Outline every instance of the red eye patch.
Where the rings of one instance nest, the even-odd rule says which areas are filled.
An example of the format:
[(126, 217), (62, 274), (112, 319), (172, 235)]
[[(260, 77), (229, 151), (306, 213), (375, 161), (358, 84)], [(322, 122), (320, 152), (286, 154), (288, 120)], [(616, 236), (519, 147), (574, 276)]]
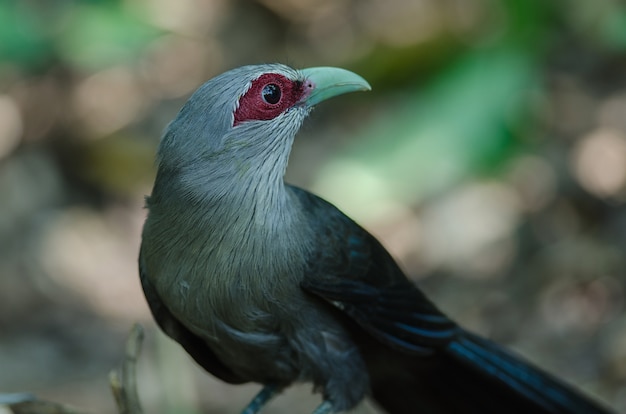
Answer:
[(238, 107), (234, 114), (234, 127), (242, 122), (252, 120), (269, 120), (274, 118), (279, 115), (302, 99), (306, 91), (305, 85), (300, 81), (293, 81), (280, 74), (272, 73), (266, 73), (253, 81), (251, 86), (247, 92), (240, 98)]

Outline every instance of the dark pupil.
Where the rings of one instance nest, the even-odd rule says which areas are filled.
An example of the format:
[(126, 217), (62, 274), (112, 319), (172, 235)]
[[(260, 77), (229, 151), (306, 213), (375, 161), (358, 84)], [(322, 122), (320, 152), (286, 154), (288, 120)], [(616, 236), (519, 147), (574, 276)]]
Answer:
[(278, 103), (281, 97), (281, 92), (279, 87), (275, 84), (268, 84), (264, 86), (262, 92), (262, 96), (265, 102), (270, 104), (274, 104)]

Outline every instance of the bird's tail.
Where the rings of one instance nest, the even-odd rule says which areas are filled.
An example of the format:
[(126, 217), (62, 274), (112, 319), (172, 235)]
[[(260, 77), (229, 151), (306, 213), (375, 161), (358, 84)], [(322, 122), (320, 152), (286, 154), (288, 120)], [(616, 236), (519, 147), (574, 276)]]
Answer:
[(455, 341), (451, 342), (444, 352), (429, 359), (406, 359), (395, 368), (395, 374), (386, 376), (389, 381), (373, 384), (373, 397), (387, 412), (395, 414), (416, 412), (423, 413), (458, 413), (575, 414), (607, 414), (611, 412), (572, 387), (560, 381), (492, 342), (464, 331)]
[(518, 400), (522, 406), (527, 405), (531, 408), (533, 413), (577, 413), (581, 414), (604, 413), (608, 412), (579, 391), (542, 371), (494, 343), (490, 341), (465, 331), (458, 339), (450, 344), (446, 350), (447, 354), (455, 361), (475, 372), (489, 382), (494, 384), (494, 390), (498, 389), (495, 395), (507, 396), (511, 404)]

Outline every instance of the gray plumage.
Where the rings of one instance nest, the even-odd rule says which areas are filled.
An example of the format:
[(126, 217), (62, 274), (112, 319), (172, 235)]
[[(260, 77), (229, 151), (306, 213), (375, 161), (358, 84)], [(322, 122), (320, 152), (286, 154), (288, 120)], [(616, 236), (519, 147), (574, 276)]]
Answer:
[(303, 75), (283, 65), (265, 65), (258, 67), (244, 67), (228, 72), (205, 83), (189, 100), (166, 130), (158, 151), (158, 173), (152, 194), (147, 200), (149, 215), (144, 228), (141, 252), (141, 267), (149, 283), (173, 315), (197, 336), (203, 339), (220, 360), (242, 378), (262, 383), (276, 382), (283, 387), (295, 381), (310, 381), (326, 392), (340, 410), (349, 408), (362, 398), (367, 388), (367, 372), (355, 346), (335, 319), (302, 291), (300, 285), (304, 274), (305, 258), (311, 255), (312, 230), (298, 208), (299, 200), (283, 182), (292, 140), (311, 109), (303, 105), (287, 111), (271, 122), (252, 120), (233, 129), (233, 110), (254, 79), (263, 73), (274, 71), (295, 79)]

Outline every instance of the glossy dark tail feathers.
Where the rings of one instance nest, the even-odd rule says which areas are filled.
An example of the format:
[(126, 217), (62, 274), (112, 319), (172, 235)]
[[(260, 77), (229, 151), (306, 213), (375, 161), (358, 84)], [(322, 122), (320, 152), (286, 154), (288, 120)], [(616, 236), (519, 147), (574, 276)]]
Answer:
[(404, 356), (400, 358), (397, 353), (386, 353), (379, 348), (376, 356), (371, 352), (370, 374), (372, 381), (372, 392), (374, 400), (390, 414), (408, 414), (412, 413), (429, 414), (459, 413), (556, 414), (607, 414), (612, 412), (574, 388), (553, 377), (492, 342), (470, 333), (463, 331), (456, 340), (450, 343), (444, 350), (426, 358)]
[(451, 343), (446, 350), (447, 354), (461, 365), (474, 371), (486, 381), (493, 383), (493, 397), (508, 402), (512, 405), (518, 404), (522, 412), (542, 413), (595, 414), (611, 412), (586, 396), (580, 391), (562, 382), (537, 368), (494, 343), (471, 333), (465, 332), (459, 339)]

